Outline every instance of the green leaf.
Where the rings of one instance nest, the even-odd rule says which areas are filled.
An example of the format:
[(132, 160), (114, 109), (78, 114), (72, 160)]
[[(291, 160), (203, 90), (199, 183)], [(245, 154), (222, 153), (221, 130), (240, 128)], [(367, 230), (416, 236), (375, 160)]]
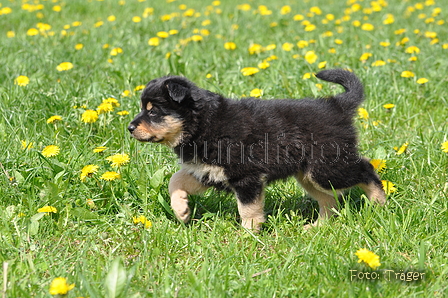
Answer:
[(108, 298), (112, 298), (119, 297), (123, 290), (126, 284), (126, 271), (122, 263), (121, 258), (116, 258), (111, 265), (108, 273), (105, 280), (106, 296)]
[(151, 178), (150, 183), (153, 188), (158, 189), (159, 189), (163, 182), (165, 175), (165, 169), (163, 168), (156, 171)]
[(71, 208), (70, 213), (74, 216), (80, 218), (78, 219), (87, 220), (93, 220), (98, 219), (98, 215), (82, 207), (76, 207), (72, 209)]
[(165, 200), (160, 193), (159, 193), (157, 198), (159, 202), (164, 208), (166, 212), (174, 216), (174, 214), (171, 207), (170, 206)]
[(30, 237), (31, 236), (37, 235), (39, 230), (39, 222), (37, 221), (33, 221), (33, 219), (30, 223), (28, 229)]
[(35, 221), (37, 222), (38, 221), (42, 218), (48, 213), (44, 212), (40, 212), (38, 213), (37, 213), (30, 218), (30, 219), (32, 222)]

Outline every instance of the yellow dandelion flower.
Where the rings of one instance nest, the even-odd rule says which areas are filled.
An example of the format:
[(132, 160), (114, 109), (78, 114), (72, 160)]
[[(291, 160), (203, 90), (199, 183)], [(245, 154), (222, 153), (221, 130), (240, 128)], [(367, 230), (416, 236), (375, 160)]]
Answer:
[(416, 54), (420, 53), (420, 49), (418, 47), (414, 46), (408, 46), (410, 47), (406, 48), (405, 52), (407, 53), (414, 54), (414, 53)]
[(259, 44), (253, 44), (248, 48), (249, 54), (253, 55), (254, 54), (258, 54), (262, 52), (263, 51), (263, 47)]
[(358, 263), (364, 262), (365, 263), (371, 268), (375, 270), (375, 269), (381, 265), (379, 256), (372, 252), (364, 248), (363, 249), (359, 249), (355, 254), (358, 258)]
[(94, 26), (96, 28), (100, 27), (104, 25), (104, 22), (103, 21), (99, 21), (95, 23)]
[(369, 119), (369, 115), (368, 111), (364, 108), (358, 108), (358, 115), (360, 119), (364, 119), (365, 120)]
[(13, 31), (8, 31), (6, 34), (7, 38), (11, 38), (15, 37), (15, 32)]
[(395, 104), (389, 103), (388, 104), (384, 104), (383, 107), (384, 108), (389, 110), (390, 109), (391, 109), (395, 107)]
[(364, 23), (361, 27), (362, 30), (367, 31), (372, 31), (376, 28), (373, 27), (375, 26), (369, 23)]
[(304, 40), (300, 40), (297, 42), (297, 46), (300, 48), (304, 48), (308, 46), (309, 44), (309, 42)]
[(406, 29), (402, 28), (402, 29), (395, 30), (394, 33), (396, 35), (400, 35), (406, 32)]
[(383, 189), (386, 194), (389, 195), (396, 192), (398, 190), (392, 182), (385, 180), (380, 181), (382, 182)]
[(281, 15), (285, 15), (290, 13), (291, 11), (291, 7), (288, 5), (284, 5), (286, 6), (281, 7), (280, 12)]
[(429, 80), (425, 78), (419, 78), (417, 81), (418, 84), (424, 84), (428, 82)]
[(304, 57), (306, 61), (310, 64), (311, 64), (315, 63), (318, 57), (315, 53), (314, 51), (307, 51)]
[(294, 16), (293, 19), (295, 21), (300, 21), (304, 20), (305, 17), (303, 16), (304, 15), (298, 14)]
[(448, 141), (446, 141), (441, 144), (441, 148), (443, 152), (448, 153)]
[(139, 85), (135, 87), (134, 90), (135, 91), (139, 91), (144, 89), (145, 87), (145, 85)]
[(384, 19), (383, 24), (388, 25), (394, 23), (395, 21), (394, 15), (390, 14), (386, 14), (386, 18)]
[(77, 50), (79, 50), (83, 49), (84, 45), (80, 43), (76, 44), (74, 48)]
[(179, 31), (175, 29), (172, 29), (168, 31), (169, 35), (174, 35), (178, 34)]
[(110, 161), (112, 167), (119, 167), (128, 163), (129, 163), (130, 159), (128, 154), (116, 154), (106, 158), (106, 160)]
[(119, 54), (123, 53), (123, 52), (122, 48), (118, 47), (117, 48), (113, 48), (110, 52), (110, 55), (113, 56), (117, 56)]
[(23, 140), (21, 142), (22, 150), (28, 150), (34, 148), (34, 146), (33, 142), (29, 142), (29, 144), (27, 141)]
[(126, 97), (128, 97), (132, 95), (132, 92), (129, 90), (124, 90), (121, 95), (121, 96)]
[(82, 170), (81, 169), (80, 179), (81, 181), (85, 181), (87, 177), (91, 177), (98, 171), (99, 167), (99, 166), (90, 164), (92, 165), (88, 165), (84, 166)]
[(326, 67), (327, 63), (327, 61), (323, 61), (318, 63), (318, 68), (321, 69)]
[(54, 145), (49, 145), (45, 147), (44, 148), (41, 152), (43, 156), (48, 157), (53, 157), (58, 155), (60, 151), (60, 148), (58, 146)]
[(408, 78), (415, 77), (415, 74), (411, 71), (404, 71), (401, 73), (401, 77)]
[(252, 7), (248, 4), (239, 4), (241, 5), (237, 5), (237, 9), (240, 10), (245, 11), (249, 11), (251, 8)]
[[(0, 15), (4, 14), (2, 15), (4, 15), (12, 13), (12, 9), (9, 7), (5, 7), (0, 9)], [(0, 6), (1, 7), (1, 4)]]
[(250, 76), (255, 74), (259, 72), (259, 69), (255, 67), (246, 67), (242, 69), (241, 70), (241, 74), (242, 72), (243, 76)]
[(198, 34), (194, 35), (191, 37), (192, 42), (193, 41), (198, 42), (203, 40), (203, 37), (200, 35), (196, 35)]
[(106, 181), (111, 181), (122, 178), (120, 177), (122, 176), (118, 173), (113, 171), (109, 171), (102, 174), (103, 175), (99, 178)]
[(36, 210), (38, 211), (36, 212), (41, 213), (57, 213), (57, 209), (55, 207), (51, 206), (45, 206)]
[(396, 150), (396, 154), (399, 155), (403, 154), (407, 149), (409, 144), (408, 142), (407, 142), (403, 144), (400, 148), (396, 147), (393, 148)]
[(282, 48), (284, 51), (291, 51), (293, 49), (294, 45), (291, 43), (285, 42), (287, 43), (283, 43)]
[(99, 115), (100, 114), (111, 112), (115, 109), (114, 108), (112, 104), (108, 102), (103, 102), (97, 107), (97, 111)]
[(129, 115), (129, 112), (125, 110), (117, 112), (118, 115), (123, 116)]
[(386, 65), (386, 62), (382, 60), (378, 60), (374, 62), (373, 61), (372, 66), (376, 67), (381, 66), (382, 66)]
[(307, 24), (309, 25), (306, 25), (304, 30), (307, 32), (310, 32), (315, 30), (316, 29), (316, 25), (312, 24)]
[(322, 13), (321, 9), (319, 7), (315, 6), (314, 6), (310, 8), (310, 12), (315, 14), (317, 15), (321, 15)]
[(58, 121), (61, 121), (62, 119), (62, 117), (57, 115), (54, 115), (47, 119), (47, 123), (54, 123)]
[(103, 99), (102, 103), (108, 103), (112, 105), (114, 107), (119, 107), (120, 105), (120, 104), (117, 99), (110, 97), (109, 98)]
[(148, 45), (153, 46), (158, 46), (160, 43), (160, 41), (158, 37), (153, 37), (148, 40)]
[(61, 63), (55, 68), (59, 71), (66, 71), (72, 69), (74, 67), (72, 63), (70, 62), (63, 62)]
[(386, 160), (380, 159), (373, 159), (369, 161), (373, 166), (376, 171), (378, 172), (382, 172), (387, 167), (386, 164)]
[(161, 31), (156, 34), (159, 38), (164, 38), (162, 39), (169, 37), (170, 34), (168, 32), (164, 31)]
[(75, 284), (68, 285), (66, 278), (60, 277), (58, 277), (54, 279), (53, 280), (50, 285), (50, 289), (49, 291), (51, 295), (65, 295), (71, 290), (75, 287)]
[(367, 61), (372, 55), (372, 53), (365, 52), (367, 53), (363, 53), (360, 57), (359, 60), (363, 62)]
[(35, 28), (30, 28), (29, 30), (28, 28), (26, 35), (30, 36), (34, 36), (39, 34), (39, 30)]
[(14, 81), (14, 84), (19, 86), (23, 87), (29, 84), (30, 81), (28, 77), (26, 76), (20, 75), (22, 76), (18, 76)]
[(305, 73), (302, 77), (303, 80), (310, 79), (311, 77), (311, 73)]
[(254, 88), (256, 89), (251, 90), (250, 95), (252, 97), (254, 97), (258, 98), (262, 96), (263, 94), (263, 90), (258, 88)]
[(82, 115), (82, 121), (86, 123), (93, 123), (97, 121), (98, 119), (98, 112), (94, 110), (86, 110)]
[(266, 61), (264, 61), (258, 64), (258, 68), (263, 69), (265, 69), (269, 67), (270, 65), (270, 63)]
[(408, 61), (413, 62), (417, 61), (419, 59), (415, 56), (413, 56), (409, 58)]
[(235, 50), (237, 46), (236, 45), (234, 42), (228, 42), (224, 43), (224, 48), (227, 50)]
[(133, 223), (137, 225), (138, 224), (140, 223), (144, 225), (146, 229), (148, 229), (152, 227), (152, 222), (148, 220), (145, 216), (141, 215), (137, 217), (133, 217)]
[(95, 153), (100, 153), (108, 149), (106, 148), (108, 147), (102, 146), (100, 146), (93, 149), (94, 154)]
[(141, 22), (142, 18), (138, 16), (134, 16), (133, 18), (132, 16), (132, 22), (137, 23)]

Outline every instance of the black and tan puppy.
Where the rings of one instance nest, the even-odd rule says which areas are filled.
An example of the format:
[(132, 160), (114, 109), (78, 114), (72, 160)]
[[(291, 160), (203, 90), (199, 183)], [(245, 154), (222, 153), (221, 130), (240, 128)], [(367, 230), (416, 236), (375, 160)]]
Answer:
[(233, 191), (236, 195), (243, 227), (258, 230), (264, 221), (264, 186), (272, 181), (294, 176), (304, 188), (319, 204), (319, 218), (328, 217), (336, 206), (334, 191), (339, 194), (348, 187), (359, 186), (364, 190), (369, 199), (384, 205), (386, 199), (381, 182), (370, 163), (358, 154), (356, 131), (351, 120), (363, 98), (363, 87), (358, 78), (351, 72), (339, 69), (321, 71), (315, 76), (320, 79), (342, 85), (346, 92), (328, 98), (306, 99), (262, 100), (250, 98), (232, 100), (198, 87), (183, 77), (169, 76), (152, 80), (148, 83), (141, 96), (141, 111), (130, 124), (128, 128), (133, 137), (140, 141), (161, 143), (173, 148), (181, 162), (181, 169), (172, 176), (169, 186), (172, 207), (178, 219), (186, 223), (190, 218), (190, 209), (188, 205), (188, 195), (201, 193), (211, 186), (225, 190)]

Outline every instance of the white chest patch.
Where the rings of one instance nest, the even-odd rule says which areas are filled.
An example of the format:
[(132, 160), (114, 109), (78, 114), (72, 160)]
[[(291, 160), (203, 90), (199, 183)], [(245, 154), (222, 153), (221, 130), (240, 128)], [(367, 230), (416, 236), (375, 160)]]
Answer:
[(200, 181), (207, 181), (217, 183), (222, 183), (227, 181), (228, 179), (224, 172), (224, 168), (218, 166), (199, 163), (184, 163), (181, 168), (186, 171), (192, 175)]

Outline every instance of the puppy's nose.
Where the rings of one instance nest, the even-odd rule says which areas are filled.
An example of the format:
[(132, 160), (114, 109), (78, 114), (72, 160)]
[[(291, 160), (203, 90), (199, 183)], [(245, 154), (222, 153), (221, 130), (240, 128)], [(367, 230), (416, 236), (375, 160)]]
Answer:
[(136, 127), (134, 124), (130, 124), (128, 127), (129, 132), (132, 133), (135, 131)]

